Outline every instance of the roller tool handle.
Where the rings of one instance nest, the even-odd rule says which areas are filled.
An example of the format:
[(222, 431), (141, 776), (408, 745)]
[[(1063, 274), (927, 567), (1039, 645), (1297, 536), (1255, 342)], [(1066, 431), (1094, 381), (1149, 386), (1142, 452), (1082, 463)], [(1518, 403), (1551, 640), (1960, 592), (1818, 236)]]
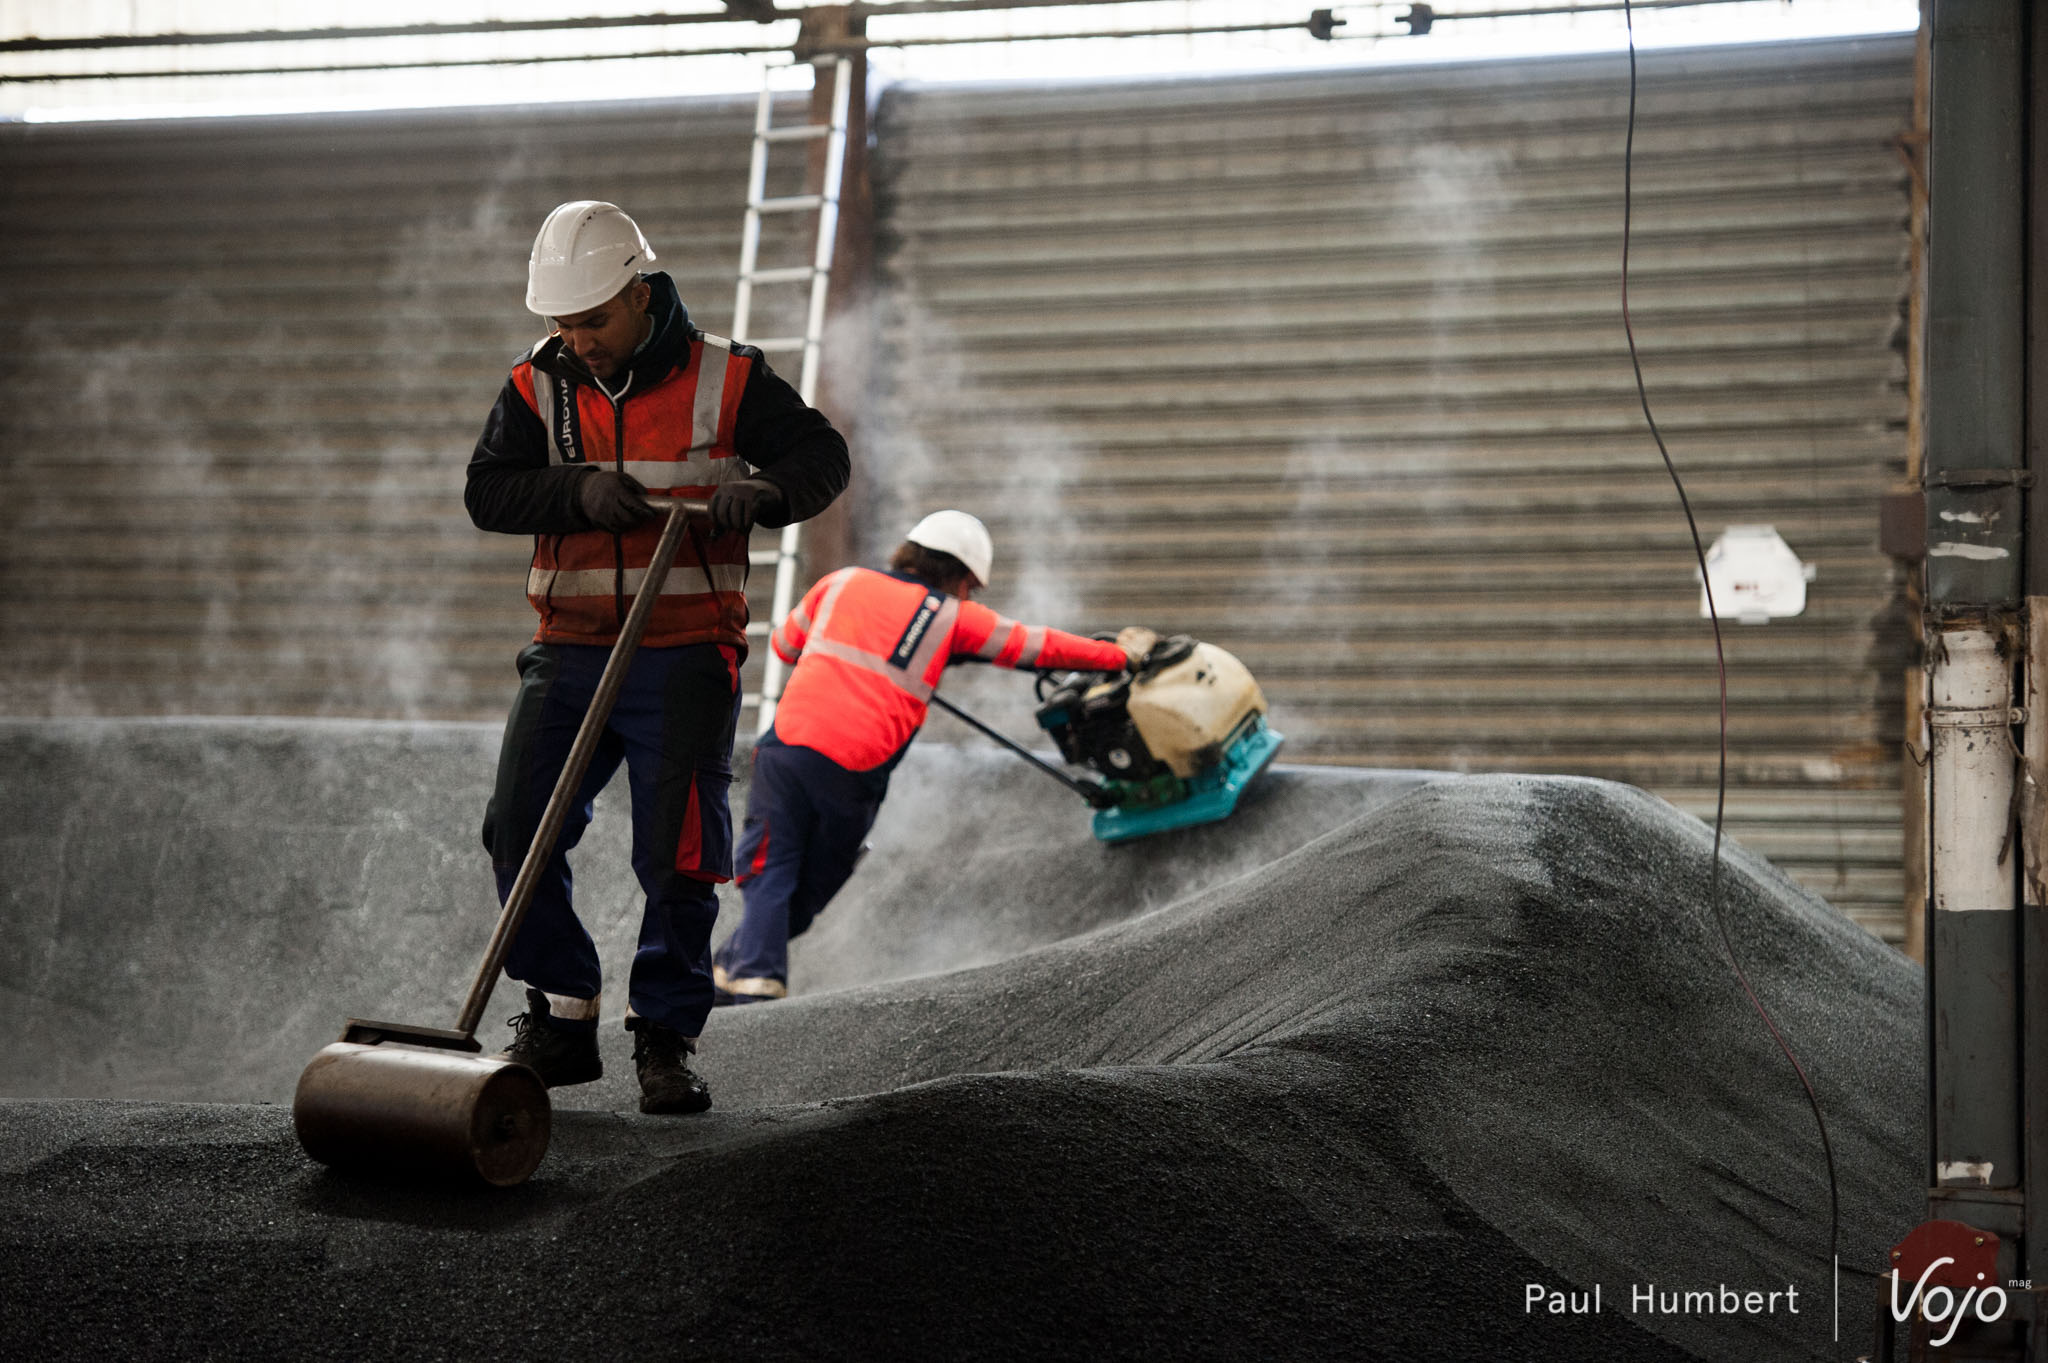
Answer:
[(633, 601), (528, 852), (498, 920), (489, 947), (456, 1022), (456, 1031), (472, 1037), (491, 995), (511, 942), (523, 921), (542, 869), (552, 854), (571, 805), (597, 745), (691, 515), (707, 515), (708, 501), (648, 498), (648, 505), (668, 513), (668, 520)]
[(1114, 797), (1101, 785), (1080, 781), (1041, 759), (1027, 749), (937, 694), (932, 694), (930, 701), (981, 732), (1078, 793), (1093, 809), (1107, 808), (1114, 804)]

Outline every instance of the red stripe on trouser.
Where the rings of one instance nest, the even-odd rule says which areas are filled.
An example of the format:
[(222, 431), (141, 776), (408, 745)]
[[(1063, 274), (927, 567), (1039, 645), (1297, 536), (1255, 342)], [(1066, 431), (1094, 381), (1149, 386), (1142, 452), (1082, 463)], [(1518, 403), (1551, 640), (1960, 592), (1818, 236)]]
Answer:
[(701, 823), (696, 782), (693, 775), (689, 782), (687, 800), (680, 831), (675, 865), (677, 870), (687, 872), (696, 870), (701, 862)]
[(701, 870), (702, 854), (702, 824), (698, 798), (697, 783), (693, 775), (689, 781), (688, 794), (680, 831), (675, 865), (678, 871), (693, 878), (722, 880), (722, 877), (705, 877)]
[(759, 843), (744, 872), (736, 876), (735, 883), (743, 885), (760, 874), (765, 867), (773, 827), (764, 825)]
[(676, 870), (686, 878), (709, 884), (725, 884), (730, 877), (705, 868), (703, 864), (703, 825), (699, 802), (697, 781), (693, 775), (689, 785), (689, 791), (677, 848)]

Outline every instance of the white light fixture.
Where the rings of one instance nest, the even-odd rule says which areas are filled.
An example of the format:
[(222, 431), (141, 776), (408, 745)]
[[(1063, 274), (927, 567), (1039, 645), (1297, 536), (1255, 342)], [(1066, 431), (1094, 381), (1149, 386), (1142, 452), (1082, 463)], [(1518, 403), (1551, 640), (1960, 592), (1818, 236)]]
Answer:
[[(1771, 619), (1802, 615), (1806, 605), (1806, 584), (1816, 577), (1816, 566), (1803, 562), (1771, 525), (1730, 525), (1706, 552), (1707, 578), (1712, 587), (1712, 607), (1723, 619), (1732, 618), (1744, 624), (1765, 624)], [(1707, 590), (1701, 589), (1699, 613), (1704, 618), (1710, 615)]]

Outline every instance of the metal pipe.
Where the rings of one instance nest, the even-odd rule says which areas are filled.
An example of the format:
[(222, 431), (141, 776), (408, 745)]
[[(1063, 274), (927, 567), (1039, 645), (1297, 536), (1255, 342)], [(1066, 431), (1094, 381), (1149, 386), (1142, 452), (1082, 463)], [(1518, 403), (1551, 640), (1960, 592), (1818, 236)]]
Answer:
[[(1930, 942), (1933, 1064), (1932, 1188), (2012, 1189), (2021, 1178), (2018, 1030), (2014, 972), (2016, 851), (2011, 834), (2016, 771), (2012, 741), (2012, 660), (2003, 632), (1989, 626), (1951, 625), (1936, 637), (1928, 714), (1932, 745), (1930, 821), (1933, 888)], [(1980, 1217), (1959, 1215), (1955, 1218), (1982, 1225)]]
[[(68, 39), (19, 39), (0, 42), (0, 53), (214, 45), (226, 43), (312, 41), (661, 26), (676, 24), (749, 22), (739, 15), (648, 15), (566, 20), (505, 21), (356, 28), (159, 34)], [(427, 59), (418, 61), (0, 75), (0, 84), (42, 84), (86, 80), (308, 74), (493, 67), (673, 57), (769, 55), (789, 51), (787, 46), (736, 46), (480, 59)], [(888, 39), (858, 38), (833, 47), (837, 54), (874, 49), (1102, 39), (1180, 37), (1308, 30), (1312, 20), (1079, 31), (1061, 33)], [(1763, 0), (1601, 0), (1597, 3), (1430, 14), (1429, 21), (1560, 15), (1622, 10), (1627, 2), (1636, 10), (1671, 9), (1723, 4), (1759, 3)], [(930, 14), (1124, 2), (1128, 0), (994, 0), (947, 3), (943, 0), (900, 0), (896, 3), (852, 6), (861, 15)], [(1331, 40), (1377, 40), (1394, 34), (1361, 32), (1331, 35)], [(799, 9), (751, 20), (760, 24), (802, 15)]]
[[(2042, 1289), (2048, 1283), (2048, 1171), (2048, 498), (2029, 496), (2024, 561), (2028, 641), (2025, 697), (2029, 715), (2043, 717), (2025, 726), (2020, 838), (2024, 852), (2019, 932), (2021, 1033), (2024, 1224), (2029, 1228), (2016, 1274)], [(2048, 463), (2048, 273), (2048, 136), (2048, 32), (2037, 17), (2028, 31), (2026, 258), (2026, 463), (2036, 472)], [(2048, 1320), (2037, 1318), (2035, 1330), (2048, 1332)]]
[[(96, 80), (306, 74), (534, 65), (567, 62), (593, 62), (685, 57), (784, 54), (791, 50), (786, 46), (739, 46), (481, 59), (427, 59), (407, 62), (339, 63), (322, 65), (72, 72), (0, 76), (0, 85)], [(873, 49), (996, 44), (1117, 38), (1174, 37), (1306, 29), (1305, 20), (1273, 23), (1197, 26), (1143, 30), (1085, 31), (1045, 34), (886, 39), (852, 38), (829, 49), (835, 55), (861, 52)]]
[[(24, 38), (0, 40), (0, 53), (98, 50), (264, 43), (347, 41), (352, 39), (426, 37), (547, 32), (748, 22), (763, 24), (802, 18), (805, 6), (781, 11), (770, 5), (763, 14), (709, 13), (662, 13), (535, 20), (492, 20), (377, 26), (333, 26), (313, 29), (245, 30), (214, 32), (177, 32), (131, 35), (110, 34), (70, 38)], [(858, 17), (883, 17), (1130, 4), (1134, 0), (882, 0), (849, 6)], [(1590, 3), (1494, 10), (1432, 13), (1432, 23), (1460, 19), (1562, 15), (1624, 9), (1623, 0), (1596, 0)], [(1770, 0), (1631, 0), (1635, 10), (1669, 9), (1733, 3), (1763, 4)]]
[[(752, 22), (762, 24), (802, 18), (803, 7), (778, 11), (771, 4), (763, 14), (707, 13), (664, 13), (537, 20), (491, 20), (379, 26), (333, 26), (313, 29), (159, 33), (135, 35), (112, 34), (70, 38), (24, 38), (0, 40), (0, 53), (130, 49), (134, 48), (473, 35)], [(1129, 4), (1132, 0), (894, 0), (890, 3), (852, 5), (858, 16), (979, 12), (1046, 7), (1076, 8), (1104, 4)]]
[(1929, 1214), (2015, 1236), (2020, 1229), (2013, 1189), (2021, 1185), (2021, 1070), (2014, 792), (2018, 765), (2013, 739), (2012, 679), (2020, 630), (2024, 426), (2023, 89), (2024, 18), (2021, 0), (1936, 0), (1931, 19), (1931, 119), (1925, 396), (1926, 572), (1931, 731), (1929, 989)]
[(898, 48), (1114, 38), (1174, 37), (1297, 30), (1307, 31), (1307, 20), (1278, 22), (1205, 25), (1149, 29), (1126, 29), (1099, 31), (1077, 31), (1064, 33), (934, 38), (869, 39), (864, 46)]
[[(2033, 722), (2033, 716), (2048, 716), (2048, 595), (2029, 595), (2024, 701), (2030, 720), (2025, 726), (2020, 800), (2022, 867), (2020, 918), (2020, 1036), (2023, 1151), (2024, 1225), (2041, 1228), (2048, 1199), (2048, 863), (2048, 753), (2048, 723)], [(2048, 1233), (2032, 1228), (2022, 1247), (2024, 1258), (2015, 1275), (2048, 1287)]]
[(1927, 489), (1927, 588), (1929, 609), (1937, 616), (2016, 608), (2020, 600), (2024, 434), (2024, 308), (2021, 26), (2018, 0), (1939, 0), (1934, 11), (1931, 45), (1934, 144), (1930, 150), (1924, 483)]
[(1050, 7), (1073, 8), (1105, 4), (1130, 5), (1134, 0), (880, 0), (876, 3), (855, 3), (849, 7), (859, 18), (938, 14), (961, 12), (989, 12)]
[[(348, 40), (362, 38), (428, 37), (746, 22), (742, 17), (731, 14), (652, 14), (543, 20), (500, 20), (428, 23), (370, 27), (340, 26), (312, 29), (166, 33), (46, 39), (31, 37), (0, 41), (0, 53), (93, 50), (152, 47)], [(795, 11), (776, 13), (755, 23), (797, 17)]]
[(0, 85), (95, 80), (119, 80), (185, 77), (307, 74), (539, 65), (572, 62), (596, 62), (665, 57), (779, 55), (788, 53), (788, 46), (741, 46), (726, 48), (700, 48), (619, 53), (590, 53), (481, 59), (431, 59), (405, 62), (341, 63), (323, 65), (73, 72), (29, 75), (0, 74)]
[[(1600, 12), (1641, 11), (1686, 8), (1726, 4), (1764, 4), (1773, 0), (1625, 0), (1590, 0), (1590, 2), (1555, 6), (1532, 6), (1508, 9), (1445, 12), (1431, 10), (1426, 17), (1429, 24), (1466, 19), (1491, 19), (1517, 17), (1536, 17)], [(1340, 37), (1370, 37), (1381, 35), (1361, 34)]]

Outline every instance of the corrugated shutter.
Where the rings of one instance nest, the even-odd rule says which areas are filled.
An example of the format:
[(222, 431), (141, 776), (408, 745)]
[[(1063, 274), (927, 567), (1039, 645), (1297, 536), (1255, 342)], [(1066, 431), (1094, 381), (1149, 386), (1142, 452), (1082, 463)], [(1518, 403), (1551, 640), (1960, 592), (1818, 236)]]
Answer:
[[(526, 254), (545, 211), (568, 198), (611, 198), (636, 215), (701, 326), (721, 335), (730, 321), (753, 113), (753, 99), (0, 129), (0, 306), (13, 338), (0, 378), (0, 713), (189, 713), (498, 718), (510, 697), (512, 656), (534, 625), (523, 595), (529, 539), (476, 532), (462, 509), (463, 466), (511, 362), (541, 332), (522, 307)], [(757, 335), (797, 324), (765, 298), (756, 311)], [(774, 162), (780, 192), (794, 190), (801, 155)], [(770, 223), (772, 252), (803, 225), (786, 217)], [(754, 575), (762, 613), (770, 575)]]
[[(884, 467), (873, 523), (881, 539), (924, 507), (958, 504), (990, 520), (1000, 555), (990, 603), (1025, 618), (1087, 630), (1140, 622), (1204, 637), (1241, 655), (1264, 684), (1293, 758), (1378, 765), (1586, 773), (1635, 781), (1711, 816), (1716, 744), (1714, 656), (1680, 508), (1637, 406), (1619, 315), (1625, 57), (1124, 85), (891, 91), (878, 116), (881, 392), (864, 428)], [(1877, 549), (1877, 499), (1903, 472), (1904, 386), (1892, 339), (1904, 280), (1906, 179), (1893, 142), (1910, 117), (1910, 39), (1644, 54), (1636, 145), (1632, 308), (1653, 403), (1708, 541), (1730, 524), (1771, 523), (1818, 573), (1803, 617), (1727, 630), (1733, 782), (1730, 828), (1888, 936), (1899, 934), (1898, 731), (1905, 640), (1900, 573)], [(1009, 725), (1029, 725), (1026, 687), (989, 677), (961, 693)]]

